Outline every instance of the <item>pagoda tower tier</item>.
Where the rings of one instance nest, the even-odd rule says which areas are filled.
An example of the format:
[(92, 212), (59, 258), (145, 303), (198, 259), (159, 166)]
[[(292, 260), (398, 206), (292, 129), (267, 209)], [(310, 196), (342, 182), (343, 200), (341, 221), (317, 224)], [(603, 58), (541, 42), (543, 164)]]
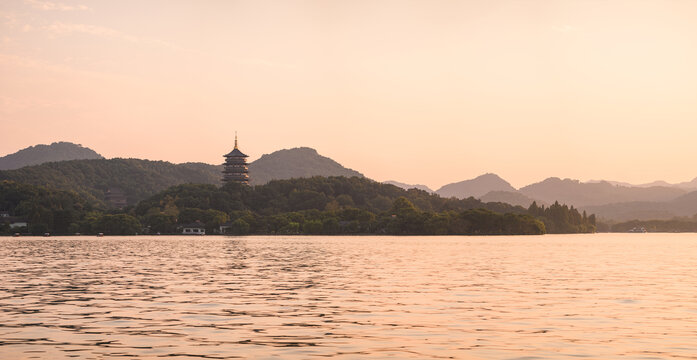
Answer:
[(242, 183), (247, 185), (249, 184), (248, 167), (246, 159), (248, 156), (241, 152), (238, 148), (237, 134), (235, 137), (235, 145), (233, 150), (224, 156), (226, 160), (224, 164), (223, 176), (222, 180), (224, 184), (232, 182)]

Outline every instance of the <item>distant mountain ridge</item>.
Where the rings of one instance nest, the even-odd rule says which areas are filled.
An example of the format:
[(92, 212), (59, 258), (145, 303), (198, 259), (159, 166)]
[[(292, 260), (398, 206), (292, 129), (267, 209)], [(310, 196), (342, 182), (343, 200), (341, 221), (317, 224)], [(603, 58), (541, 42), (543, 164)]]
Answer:
[(391, 180), (390, 180), (382, 182), (385, 184), (389, 184), (394, 185), (403, 189), (408, 190), (414, 188), (421, 190), (423, 190), (429, 193), (433, 193), (436, 191), (434, 191), (427, 186), (426, 185), (418, 184), (413, 185)]
[(492, 202), (500, 202), (521, 206), (527, 208), (534, 202), (537, 202), (537, 205), (546, 205), (547, 207), (548, 203), (539, 200), (533, 199), (517, 191), (492, 191), (479, 198), (482, 201), (487, 203)]
[(306, 147), (300, 147), (298, 148), (279, 150), (272, 153), (263, 155), (255, 161), (249, 164), (250, 185), (260, 185), (276, 179), (302, 178), (316, 176), (326, 176), (365, 177), (359, 172), (345, 167), (330, 158), (321, 155), (314, 149)]
[(639, 184), (633, 184), (625, 182), (612, 181), (598, 180), (593, 180), (587, 182), (589, 183), (594, 183), (607, 182), (613, 185), (616, 185), (628, 187), (643, 187), (641, 188), (658, 186), (665, 187), (671, 187), (683, 189), (688, 190), (697, 190), (697, 178), (692, 179), (694, 180), (678, 183), (669, 183), (665, 181), (661, 180), (655, 181), (649, 183)]
[(599, 217), (618, 221), (639, 220), (666, 220), (678, 217), (694, 217), (697, 213), (697, 191), (693, 191), (668, 201), (657, 201), (653, 202), (645, 201), (638, 201), (617, 203), (585, 207), (584, 209), (590, 212), (596, 213)]
[(676, 216), (694, 216), (697, 212), (697, 191), (688, 192), (697, 189), (697, 180), (675, 184), (659, 181), (641, 185), (633, 185), (626, 183), (602, 181), (594, 181), (582, 182), (577, 180), (552, 177), (516, 190), (507, 182), (494, 174), (485, 174), (477, 178), (447, 185), (436, 191), (440, 195), (446, 197), (454, 196), (460, 198), (472, 196), (484, 202), (500, 202), (527, 207), (534, 201), (539, 205), (547, 206), (557, 201), (597, 214), (601, 218), (620, 221), (637, 219), (641, 220), (656, 219), (670, 219)]
[(687, 191), (680, 189), (660, 186), (643, 188), (614, 185), (607, 182), (586, 183), (575, 180), (552, 177), (537, 183), (526, 186), (518, 190), (524, 195), (550, 203), (557, 201), (580, 207), (635, 201), (645, 201), (652, 202), (669, 201), (683, 195)]
[(71, 160), (94, 159), (103, 159), (103, 156), (91, 149), (78, 144), (67, 142), (55, 142), (49, 145), (40, 144), (22, 149), (14, 153), (0, 157), (0, 170), (7, 170), (18, 169), (26, 166), (37, 165), (44, 163)]
[(461, 199), (465, 198), (472, 197), (478, 198), (492, 191), (504, 191), (515, 192), (516, 189), (497, 175), (492, 173), (488, 173), (472, 179), (445, 185), (435, 192), (445, 198), (455, 197)]

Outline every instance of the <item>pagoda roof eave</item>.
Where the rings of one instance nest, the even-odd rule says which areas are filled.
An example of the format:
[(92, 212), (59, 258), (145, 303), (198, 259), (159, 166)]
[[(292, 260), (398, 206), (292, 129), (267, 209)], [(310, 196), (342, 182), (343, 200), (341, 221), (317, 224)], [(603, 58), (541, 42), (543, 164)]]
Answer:
[(234, 150), (223, 156), (226, 157), (248, 157), (246, 154), (242, 153), (239, 149), (235, 148)]

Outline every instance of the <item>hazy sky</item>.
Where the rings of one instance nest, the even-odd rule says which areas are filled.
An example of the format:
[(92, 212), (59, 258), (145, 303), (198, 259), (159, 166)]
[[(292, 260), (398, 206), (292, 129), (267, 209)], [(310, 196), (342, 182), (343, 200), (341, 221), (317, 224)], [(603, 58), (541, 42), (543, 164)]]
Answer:
[(108, 157), (134, 157), (178, 162), (197, 161), (218, 164), (232, 147), (235, 129), (240, 133), (240, 148), (254, 159), (279, 149), (306, 145), (376, 180), (396, 180), (436, 187), (493, 171), (518, 187), (556, 175), (584, 180), (601, 178), (639, 183), (660, 179), (677, 182), (697, 177), (697, 1), (372, 1), (199, 1), (1, 0), (0, 5), (0, 156), (34, 144), (64, 140), (83, 144)]

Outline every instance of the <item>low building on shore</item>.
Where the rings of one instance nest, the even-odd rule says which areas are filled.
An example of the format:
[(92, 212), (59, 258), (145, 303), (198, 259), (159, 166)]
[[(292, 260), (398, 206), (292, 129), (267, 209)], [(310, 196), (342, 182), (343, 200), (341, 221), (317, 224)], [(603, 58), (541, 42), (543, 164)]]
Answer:
[(28, 227), (28, 223), (26, 219), (20, 217), (12, 216), (6, 211), (2, 211), (4, 212), (0, 212), (0, 224), (6, 224), (11, 229), (15, 229), (26, 228)]
[(229, 221), (224, 223), (219, 226), (219, 230), (221, 234), (226, 234), (233, 225), (233, 221)]
[(193, 223), (185, 224), (182, 227), (182, 234), (187, 235), (205, 235), (206, 230), (205, 229), (205, 224), (200, 221), (197, 220), (197, 221)]
[(15, 218), (11, 220), (9, 225), (11, 229), (21, 228), (25, 227), (24, 228), (28, 227), (28, 223), (25, 219)]

